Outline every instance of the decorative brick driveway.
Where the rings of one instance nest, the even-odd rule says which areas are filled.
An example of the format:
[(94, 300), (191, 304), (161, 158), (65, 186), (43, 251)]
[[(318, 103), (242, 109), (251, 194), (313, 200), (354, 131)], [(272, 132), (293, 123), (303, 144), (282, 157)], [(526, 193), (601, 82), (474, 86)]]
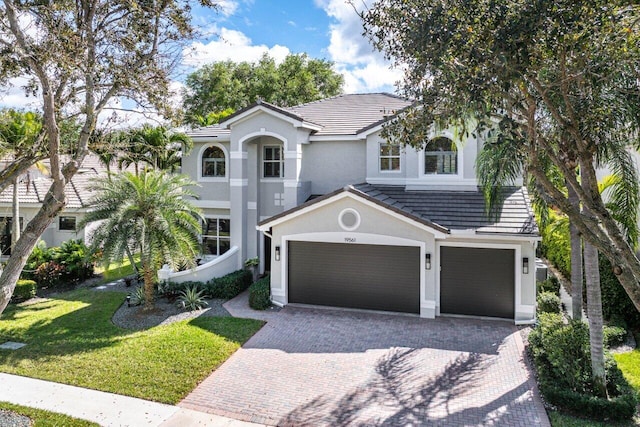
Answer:
[(505, 322), (447, 318), (428, 320), (411, 317), (346, 311), (289, 307), (282, 310), (224, 364), (179, 404), (183, 407), (265, 424), (304, 426), (383, 425), (387, 426), (424, 425), (451, 426), (548, 426), (549, 422), (538, 398), (534, 396), (528, 370), (524, 362), (522, 342), (515, 327)]

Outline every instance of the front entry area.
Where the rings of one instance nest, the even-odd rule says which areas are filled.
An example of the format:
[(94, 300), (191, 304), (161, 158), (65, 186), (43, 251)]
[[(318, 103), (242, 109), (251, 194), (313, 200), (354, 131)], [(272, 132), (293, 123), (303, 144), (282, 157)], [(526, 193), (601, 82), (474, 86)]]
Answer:
[(420, 314), (420, 247), (289, 241), (287, 249), (288, 257), (288, 303), (295, 303)]
[(441, 269), (440, 276), (440, 313), (445, 314), (455, 314), (514, 319), (515, 286), (515, 251), (511, 249), (497, 249), (462, 247), (452, 247), (442, 246), (440, 250)]

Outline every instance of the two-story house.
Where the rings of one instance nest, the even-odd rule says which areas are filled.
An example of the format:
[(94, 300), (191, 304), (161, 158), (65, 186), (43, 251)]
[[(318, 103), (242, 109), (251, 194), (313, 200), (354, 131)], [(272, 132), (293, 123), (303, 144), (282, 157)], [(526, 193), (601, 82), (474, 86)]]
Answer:
[[(195, 147), (183, 160), (182, 170), (199, 183), (199, 200), (195, 201), (206, 217), (202, 237), (204, 253), (216, 257), (211, 264), (239, 269), (246, 258), (259, 257), (261, 271), (270, 271), (272, 300), (280, 306), (293, 303), (412, 313), (429, 318), (445, 314), (506, 318), (522, 324), (535, 319), (535, 249), (539, 237), (526, 191), (519, 182), (507, 190), (499, 219), (487, 218), (483, 195), (476, 185), (475, 159), (484, 141), (471, 135), (460, 141), (452, 131), (433, 132), (422, 149), (387, 144), (380, 134), (384, 123), (395, 112), (410, 105), (410, 101), (388, 94), (352, 94), (282, 109), (262, 101), (234, 113), (220, 124), (192, 131)], [(172, 279), (180, 280), (212, 274), (206, 263), (196, 272), (179, 272)]]

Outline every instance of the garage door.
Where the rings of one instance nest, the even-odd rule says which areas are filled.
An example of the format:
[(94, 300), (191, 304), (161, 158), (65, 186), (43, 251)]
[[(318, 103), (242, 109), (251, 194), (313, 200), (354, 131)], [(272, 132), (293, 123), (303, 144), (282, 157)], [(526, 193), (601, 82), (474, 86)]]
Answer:
[(514, 319), (514, 283), (515, 277), (514, 268), (514, 250), (504, 249), (496, 249), (449, 247), (441, 247), (440, 299), (441, 313), (471, 315), (506, 318)]
[(414, 247), (350, 244), (303, 242), (290, 241), (288, 245), (288, 302), (297, 303), (400, 312), (419, 313), (420, 279), (420, 248)]

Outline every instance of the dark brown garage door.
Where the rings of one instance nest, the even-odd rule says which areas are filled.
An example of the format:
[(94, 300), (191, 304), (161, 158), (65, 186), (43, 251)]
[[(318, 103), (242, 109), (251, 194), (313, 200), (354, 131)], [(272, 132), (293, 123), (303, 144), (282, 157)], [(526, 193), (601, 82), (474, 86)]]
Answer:
[(514, 250), (501, 249), (468, 248), (454, 247), (441, 247), (440, 299), (441, 313), (471, 315), (505, 318), (514, 319), (514, 282), (515, 278), (514, 267)]
[(291, 241), (288, 245), (288, 273), (289, 303), (297, 303), (400, 312), (419, 313), (420, 279), (420, 251), (418, 247), (391, 246), (306, 242)]

